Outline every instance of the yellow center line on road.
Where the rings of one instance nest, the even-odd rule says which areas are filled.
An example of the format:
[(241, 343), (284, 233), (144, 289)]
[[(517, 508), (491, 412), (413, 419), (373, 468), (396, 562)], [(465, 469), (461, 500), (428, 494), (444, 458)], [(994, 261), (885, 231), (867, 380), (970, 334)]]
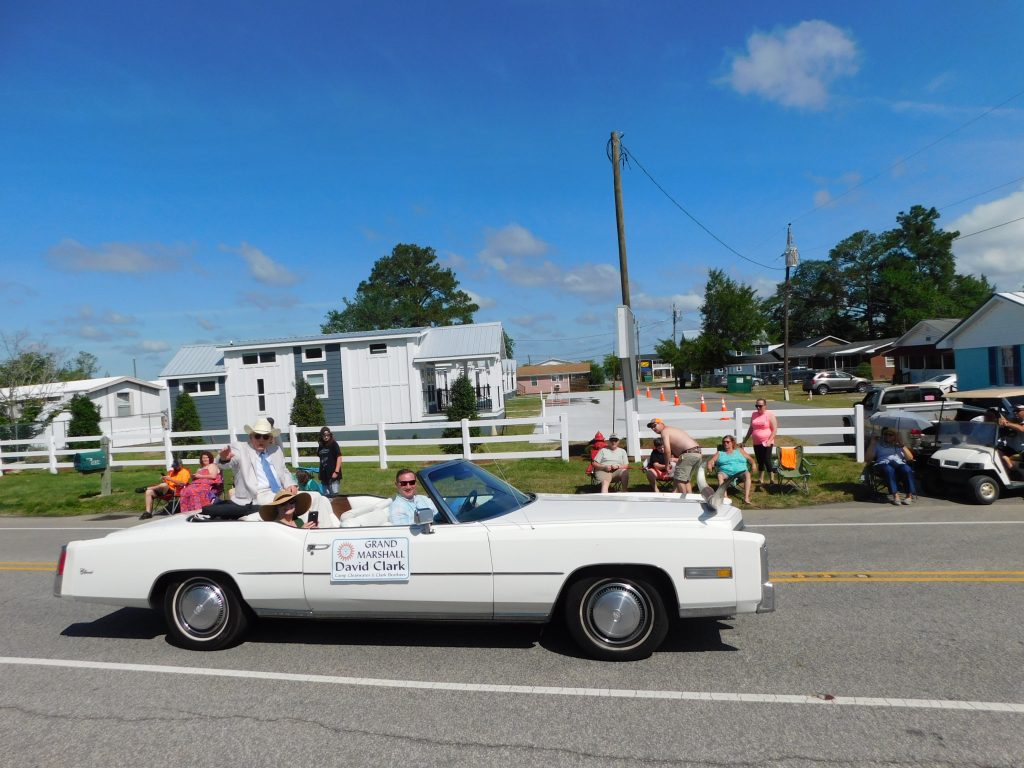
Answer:
[(54, 562), (26, 561), (0, 561), (0, 571), (46, 572), (55, 572), (56, 566)]
[(814, 572), (806, 571), (784, 572), (773, 572), (768, 575), (774, 583), (877, 583), (881, 582), (892, 583), (896, 582), (911, 583), (1024, 583), (1024, 571), (996, 571), (830, 571)]

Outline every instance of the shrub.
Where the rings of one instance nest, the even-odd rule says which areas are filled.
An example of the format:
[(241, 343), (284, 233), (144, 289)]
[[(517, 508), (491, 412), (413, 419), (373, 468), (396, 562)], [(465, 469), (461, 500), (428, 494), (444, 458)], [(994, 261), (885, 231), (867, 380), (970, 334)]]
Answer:
[(300, 427), (319, 427), (325, 423), (325, 416), (322, 404), (312, 386), (304, 379), (297, 382), (296, 387), (296, 393), (290, 413), (290, 423)]
[[(446, 412), (447, 421), (460, 421), (465, 418), (471, 421), (478, 419), (476, 393), (474, 387), (466, 376), (462, 375), (455, 381), (451, 389), (449, 406)], [(446, 438), (461, 437), (461, 428), (446, 428), (441, 435)], [(445, 453), (461, 453), (461, 446), (457, 444), (441, 446)], [(471, 436), (479, 436), (480, 432), (479, 428), (474, 427), (470, 429)]]
[[(188, 392), (180, 391), (175, 401), (172, 422), (172, 432), (189, 432), (202, 430), (201, 421), (194, 401)], [(187, 445), (195, 442), (196, 438), (186, 437), (176, 437), (171, 439), (173, 445)], [(182, 458), (189, 458), (198, 455), (196, 451), (178, 452)]]

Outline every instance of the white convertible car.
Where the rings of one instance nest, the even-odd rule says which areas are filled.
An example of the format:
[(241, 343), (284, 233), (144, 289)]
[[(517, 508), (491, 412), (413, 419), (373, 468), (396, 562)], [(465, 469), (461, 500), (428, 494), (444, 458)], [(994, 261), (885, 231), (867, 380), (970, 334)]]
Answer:
[(563, 495), (523, 493), (470, 462), (459, 460), (432, 466), (419, 473), (421, 483), (440, 511), (417, 510), (417, 524), (392, 527), (386, 519), (386, 498), (353, 495), (334, 499), (340, 517), (317, 529), (301, 529), (274, 522), (214, 519), (195, 514), (151, 522), (97, 539), (71, 542), (61, 549), (54, 590), (57, 596), (89, 602), (163, 610), (171, 641), (193, 650), (217, 650), (238, 641), (253, 616), (511, 622), (564, 622), (584, 653), (599, 659), (630, 660), (649, 656), (663, 640), (674, 617), (717, 617), (774, 610), (774, 587), (769, 581), (765, 537), (744, 530), (740, 512), (717, 494), (687, 496), (660, 494)]

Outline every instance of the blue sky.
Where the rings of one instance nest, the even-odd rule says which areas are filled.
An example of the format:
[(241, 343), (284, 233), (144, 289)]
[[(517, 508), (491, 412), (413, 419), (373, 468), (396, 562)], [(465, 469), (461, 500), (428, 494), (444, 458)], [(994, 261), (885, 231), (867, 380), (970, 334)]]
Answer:
[(181, 344), (316, 333), (328, 310), (341, 307), (376, 260), (402, 241), (432, 247), (481, 306), (477, 321), (503, 321), (522, 364), (551, 357), (599, 358), (612, 349), (614, 309), (621, 301), (608, 138), (615, 129), (633, 158), (684, 208), (749, 262), (726, 249), (682, 213), (633, 162), (622, 172), (631, 293), (645, 350), (672, 334), (671, 305), (683, 312), (678, 328), (696, 328), (707, 269), (718, 268), (770, 295), (781, 278), (787, 221), (804, 258), (825, 258), (830, 247), (855, 231), (891, 229), (898, 212), (916, 204), (939, 207), (943, 225), (967, 235), (953, 245), (961, 272), (987, 275), (1002, 290), (1021, 289), (1024, 235), (1024, 217), (1024, 65), (1019, 49), (1024, 7), (1020, 2), (699, 3), (524, 2), (42, 2), (0, 7), (0, 296), (5, 334), (26, 330), (54, 348), (97, 354), (101, 373), (154, 377)]

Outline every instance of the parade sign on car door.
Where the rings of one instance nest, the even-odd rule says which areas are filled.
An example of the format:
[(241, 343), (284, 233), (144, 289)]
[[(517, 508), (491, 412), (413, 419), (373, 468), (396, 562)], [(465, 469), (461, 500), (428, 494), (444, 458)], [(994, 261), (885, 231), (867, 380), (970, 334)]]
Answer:
[(357, 581), (407, 581), (409, 577), (409, 539), (405, 537), (384, 537), (380, 538), (356, 538), (334, 539), (333, 546), (331, 581), (339, 583)]

